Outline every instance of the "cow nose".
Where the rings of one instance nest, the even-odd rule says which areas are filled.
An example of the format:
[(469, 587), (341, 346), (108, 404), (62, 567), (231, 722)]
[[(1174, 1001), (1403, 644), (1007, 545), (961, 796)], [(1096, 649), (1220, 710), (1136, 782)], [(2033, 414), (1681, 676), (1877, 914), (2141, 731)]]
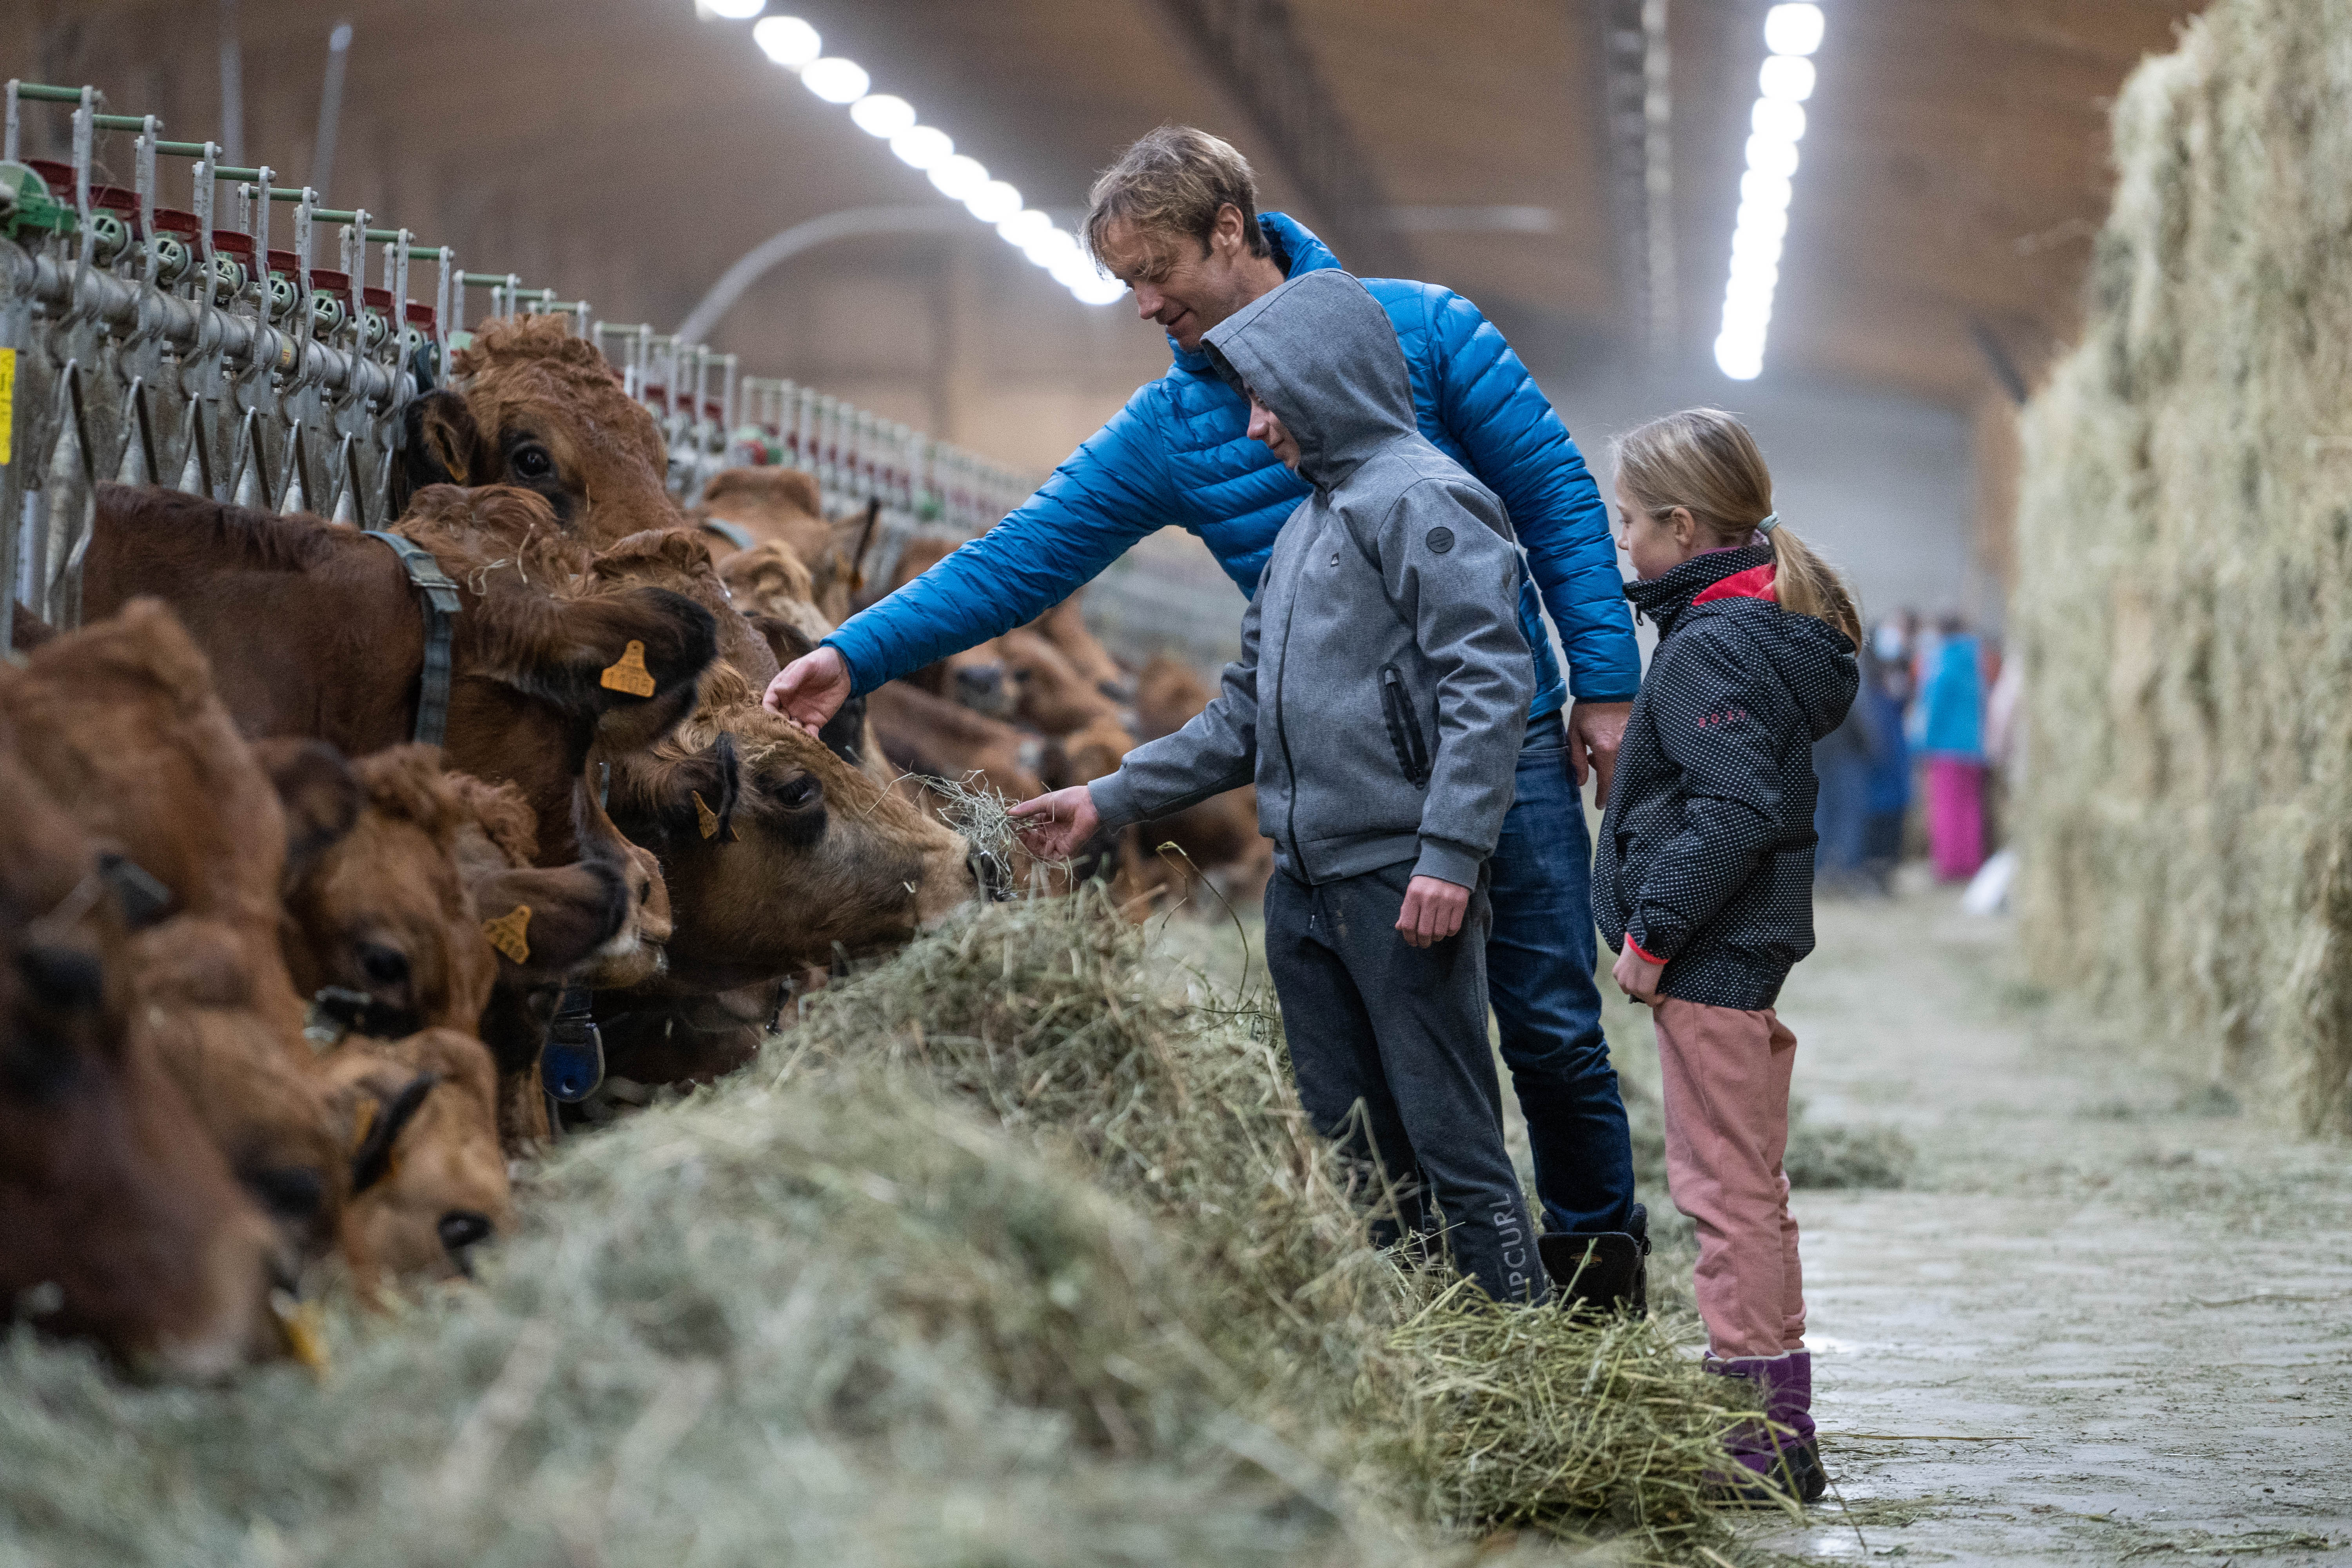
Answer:
[(983, 896), (990, 902), (1008, 901), (1012, 898), (1011, 869), (1001, 856), (976, 849), (970, 855), (968, 864)]
[(488, 1240), (494, 1235), (495, 1226), (488, 1216), (475, 1211), (449, 1210), (441, 1216), (436, 1226), (438, 1237), (453, 1263), (462, 1272), (470, 1278), (472, 1271), (470, 1248)]
[(1003, 669), (996, 666), (976, 666), (959, 668), (956, 675), (959, 700), (968, 706), (979, 707), (992, 704), (1002, 693), (1003, 679)]

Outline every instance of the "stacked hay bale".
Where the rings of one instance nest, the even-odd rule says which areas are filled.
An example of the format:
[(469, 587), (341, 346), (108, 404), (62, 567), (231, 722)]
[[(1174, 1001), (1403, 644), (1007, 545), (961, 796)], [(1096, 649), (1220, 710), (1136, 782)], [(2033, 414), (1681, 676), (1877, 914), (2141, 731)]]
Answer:
[(2093, 991), (2111, 1012), (2210, 1047), (2221, 1068), (2310, 1129), (2352, 1123), (2352, 4), (2345, 0), (2222, 0), (2184, 32), (2179, 52), (2142, 66), (2115, 110), (2120, 189), (2095, 255), (2088, 333), (2027, 412), (2017, 619), (2030, 676), (2031, 750), (2023, 827), (2027, 945), (2048, 980)]

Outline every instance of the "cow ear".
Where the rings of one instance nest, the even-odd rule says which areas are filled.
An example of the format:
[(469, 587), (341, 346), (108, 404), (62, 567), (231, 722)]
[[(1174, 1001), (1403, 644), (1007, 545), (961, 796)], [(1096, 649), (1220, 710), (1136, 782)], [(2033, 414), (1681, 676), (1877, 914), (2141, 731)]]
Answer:
[(478, 428), (464, 397), (444, 387), (425, 394), (411, 402), (405, 409), (402, 472), (409, 493), (433, 484), (472, 485), (488, 476), (475, 476), (479, 441)]
[(283, 886), (288, 890), (299, 886), (315, 867), (321, 855), (352, 830), (363, 804), (363, 792), (341, 754), (331, 745), (314, 740), (278, 737), (254, 742), (254, 753), (270, 778), (286, 813), (288, 843)]
[(415, 1118), (430, 1090), (441, 1081), (439, 1073), (427, 1070), (409, 1081), (388, 1103), (373, 1100), (362, 1100), (362, 1128), (352, 1157), (350, 1192), (355, 1198), (391, 1173), (393, 1151), (406, 1126)]

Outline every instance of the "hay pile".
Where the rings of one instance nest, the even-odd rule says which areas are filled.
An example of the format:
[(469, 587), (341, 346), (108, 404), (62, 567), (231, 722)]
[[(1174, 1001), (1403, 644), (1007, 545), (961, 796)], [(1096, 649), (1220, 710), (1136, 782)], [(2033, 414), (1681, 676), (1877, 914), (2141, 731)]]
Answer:
[(284, 1367), (218, 1390), (129, 1388), (82, 1354), (16, 1337), (0, 1351), (0, 1563), (1409, 1563), (1465, 1561), (1476, 1534), (1512, 1524), (1620, 1536), (1629, 1560), (1671, 1556), (1717, 1539), (1695, 1488), (1727, 1416), (1684, 1350), (1646, 1323), (1596, 1328), (1470, 1304), (1449, 1277), (1404, 1271), (1369, 1249), (1289, 1092), (1277, 1027), (1255, 1007), (1186, 998), (1146, 957), (1146, 936), (1091, 896), (982, 910), (810, 1003), (803, 1020), (734, 1079), (567, 1143), (521, 1194), (527, 1232), (504, 1246), (484, 1282), (372, 1315), (344, 1304), (330, 1315), (335, 1367), (323, 1385)]
[(2221, 0), (2185, 31), (2179, 52), (2141, 67), (2114, 113), (2121, 186), (2095, 256), (2088, 333), (2027, 413), (2017, 621), (2028, 666), (2030, 729), (2021, 899), (2028, 948), (2043, 981), (2088, 990), (2109, 1014), (2203, 1046), (2251, 1094), (2314, 1130), (2352, 1122), (2352, 5), (2344, 0)]

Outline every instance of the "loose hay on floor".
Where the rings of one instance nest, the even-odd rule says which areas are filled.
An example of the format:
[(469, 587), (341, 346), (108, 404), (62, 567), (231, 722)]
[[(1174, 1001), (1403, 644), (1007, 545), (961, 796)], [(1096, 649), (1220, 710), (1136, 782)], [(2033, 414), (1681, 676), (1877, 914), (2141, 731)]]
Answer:
[(2259, 1105), (2312, 1130), (2352, 1123), (2352, 5), (2344, 0), (2221, 0), (2184, 28), (2179, 51), (2141, 67), (2114, 109), (2118, 192), (2094, 256), (2086, 335), (2027, 411), (2015, 620), (2029, 677), (2021, 914), (2040, 979), (2088, 993), (2108, 1017), (2200, 1048)]
[(127, 1563), (1317, 1563), (1461, 1562), (1480, 1532), (1527, 1523), (1572, 1533), (1618, 1531), (1627, 1559), (1669, 1556), (1716, 1537), (1695, 1490), (1727, 1417), (1685, 1352), (1652, 1324), (1578, 1327), (1554, 1313), (1504, 1313), (1370, 1251), (1290, 1094), (1278, 1029), (1255, 1005), (1192, 999), (1145, 955), (1145, 936), (1095, 895), (984, 909), (809, 1002), (804, 1019), (743, 1075), (569, 1143), (525, 1187), (526, 1233), (505, 1245), (482, 1286), (426, 1296), (385, 1317), (336, 1308), (328, 1382), (280, 1367), (218, 1390), (127, 1387), (81, 1352), (14, 1337), (0, 1365), (0, 1564)]

